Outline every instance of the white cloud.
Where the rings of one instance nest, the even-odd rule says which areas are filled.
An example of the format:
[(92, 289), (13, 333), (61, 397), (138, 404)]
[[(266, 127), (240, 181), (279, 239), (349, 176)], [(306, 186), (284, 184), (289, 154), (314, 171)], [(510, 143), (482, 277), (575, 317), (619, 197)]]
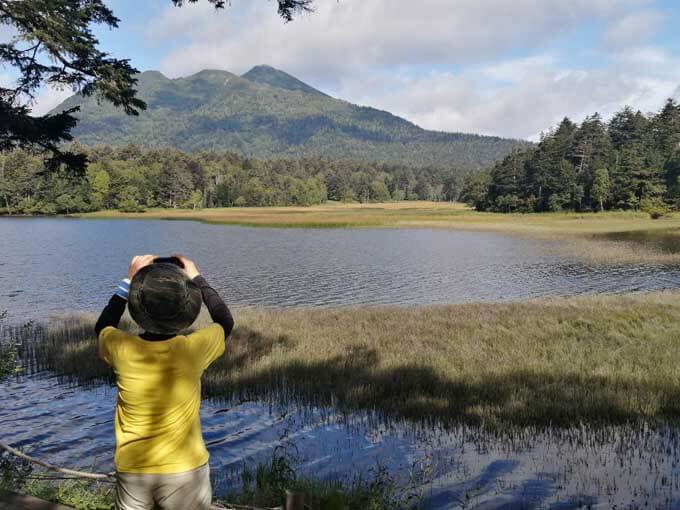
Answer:
[(58, 89), (46, 86), (38, 94), (32, 107), (32, 115), (37, 116), (43, 115), (47, 113), (73, 94), (74, 93), (70, 88)]
[(490, 78), (501, 81), (516, 82), (526, 78), (531, 75), (542, 72), (546, 67), (555, 65), (555, 57), (548, 55), (540, 55), (503, 61), (482, 68), (481, 72)]
[[(660, 75), (641, 73), (635, 63), (623, 58), (601, 69), (587, 71), (562, 67), (555, 58), (543, 55), (524, 59), (501, 62), (495, 66), (467, 70), (460, 73), (436, 72), (427, 75), (401, 79), (397, 90), (384, 94), (377, 92), (368, 95), (360, 79), (345, 82), (339, 91), (343, 96), (393, 112), (429, 129), (470, 132), (532, 139), (536, 140), (543, 131), (559, 122), (565, 115), (579, 122), (586, 116), (597, 111), (606, 118), (628, 104), (645, 112), (659, 110), (665, 99), (680, 90), (680, 60), (667, 59), (664, 65), (669, 71)], [(378, 83), (380, 78), (372, 76), (367, 83)], [(489, 75), (499, 81), (489, 84)]]
[(316, 12), (287, 24), (282, 23), (269, 2), (236, 3), (230, 10), (216, 12), (203, 4), (191, 5), (184, 13), (170, 7), (148, 29), (148, 37), (155, 42), (177, 38), (178, 33), (190, 39), (188, 44), (166, 56), (161, 63), (161, 70), (171, 76), (185, 75), (206, 68), (220, 68), (241, 73), (258, 62), (274, 65), (307, 79), (320, 80), (337, 79), (343, 74), (375, 66), (432, 65), (450, 65), (494, 59), (500, 54), (520, 48), (540, 46), (577, 28), (587, 21), (616, 18), (623, 10), (647, 4), (648, 0), (572, 0), (568, 2), (546, 2), (542, 0), (517, 0), (510, 2), (491, 0), (419, 0), (416, 7), (411, 0), (318, 0)]
[(664, 22), (665, 14), (658, 10), (645, 10), (643, 11), (635, 11), (627, 14), (611, 24), (605, 32), (603, 38), (606, 45), (611, 47), (620, 48), (630, 47), (640, 45), (656, 35)]
[[(645, 45), (662, 27), (665, 13), (654, 9), (654, 0), (512, 0), (420, 0), (414, 9), (412, 0), (316, 0), (317, 12), (284, 25), (269, 2), (234, 1), (234, 6), (216, 13), (205, 1), (179, 10), (170, 7), (147, 27), (147, 42), (157, 45), (176, 44), (160, 62), (160, 70), (171, 77), (184, 76), (211, 67), (242, 73), (258, 63), (276, 66), (327, 92), (353, 102), (385, 109), (431, 129), (471, 132), (536, 139), (540, 133), (561, 120), (566, 115), (577, 121), (598, 110), (605, 118), (626, 104), (645, 111), (658, 109), (668, 95), (680, 93), (680, 59), (657, 47)], [(577, 46), (579, 30), (599, 27), (603, 48)]]

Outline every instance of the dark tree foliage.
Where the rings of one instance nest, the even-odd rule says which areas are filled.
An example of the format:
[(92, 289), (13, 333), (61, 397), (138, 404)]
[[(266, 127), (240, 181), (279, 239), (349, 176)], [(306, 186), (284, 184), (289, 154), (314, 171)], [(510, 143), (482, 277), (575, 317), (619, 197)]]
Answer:
[[(292, 21), (295, 15), (300, 13), (312, 11), (312, 5), (314, 0), (277, 0), (278, 6), (278, 14), (287, 22)], [(207, 0), (217, 8), (223, 8), (230, 3), (230, 0)], [(195, 3), (200, 0), (171, 0), (175, 5), (180, 7), (186, 3)]]
[(544, 136), (536, 147), (512, 153), (483, 174), (469, 177), (463, 185), (462, 198), (479, 210), (503, 212), (532, 212), (570, 210), (581, 211), (612, 209), (642, 209), (656, 215), (671, 207), (680, 207), (680, 104), (669, 98), (658, 114), (646, 115), (626, 107), (605, 124), (598, 114), (588, 117), (578, 126), (565, 117), (558, 127)]
[[(146, 106), (136, 95), (136, 69), (131, 66), (128, 59), (117, 59), (98, 49), (99, 42), (92, 32), (93, 26), (100, 24), (116, 29), (119, 21), (102, 0), (0, 0), (0, 25), (9, 26), (16, 34), (8, 41), (0, 42), (0, 64), (15, 69), (19, 76), (15, 88), (0, 88), (0, 152), (18, 148), (42, 151), (51, 155), (47, 168), (54, 170), (61, 164), (77, 172), (83, 173), (86, 163), (83, 155), (61, 150), (61, 144), (73, 140), (71, 132), (78, 120), (73, 116), (79, 108), (72, 108), (58, 114), (35, 117), (30, 115), (36, 91), (43, 85), (76, 91), (85, 96), (96, 94), (98, 98), (108, 101), (130, 115), (138, 115)], [(295, 14), (311, 10), (312, 0), (278, 0), (278, 12), (285, 21), (291, 21)], [(225, 0), (209, 0), (217, 9), (225, 6)], [(179, 7), (185, 2), (181, 0), (171, 0)], [(186, 0), (192, 4), (199, 0)]]
[(137, 71), (125, 60), (112, 58), (97, 48), (98, 42), (92, 32), (92, 24), (103, 24), (112, 28), (117, 27), (118, 20), (100, 0), (0, 0), (0, 24), (12, 27), (17, 33), (11, 40), (0, 44), (0, 62), (17, 70), (20, 76), (14, 89), (0, 88), (0, 114), (2, 118), (0, 125), (0, 151), (17, 147), (42, 149), (51, 152), (51, 164), (65, 163), (77, 169), (84, 168), (84, 157), (60, 150), (59, 144), (72, 139), (71, 130), (76, 125), (75, 108), (56, 115), (37, 117), (30, 117), (30, 107), (36, 90), (44, 83), (54, 87), (78, 90), (84, 95), (91, 95), (96, 92), (103, 98), (122, 108), (129, 114), (137, 114), (146, 105), (135, 97), (133, 74)]

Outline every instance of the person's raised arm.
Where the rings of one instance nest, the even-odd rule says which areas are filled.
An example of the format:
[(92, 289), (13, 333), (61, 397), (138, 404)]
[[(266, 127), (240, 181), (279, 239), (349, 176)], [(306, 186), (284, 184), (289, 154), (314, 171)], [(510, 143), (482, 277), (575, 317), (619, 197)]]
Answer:
[(212, 320), (223, 327), (225, 338), (229, 336), (233, 329), (234, 325), (234, 321), (231, 312), (225, 303), (219, 295), (210, 285), (200, 273), (197, 268), (194, 262), (181, 255), (172, 254), (181, 261), (187, 274), (200, 289), (202, 294), (203, 301), (207, 308)]
[(101, 313), (95, 325), (95, 332), (98, 337), (100, 333), (105, 327), (111, 326), (117, 327), (124, 312), (127, 303), (130, 283), (137, 271), (153, 262), (156, 257), (155, 255), (144, 255), (142, 256), (134, 256), (131, 261), (128, 270), (127, 277), (120, 282), (113, 295), (106, 306)]

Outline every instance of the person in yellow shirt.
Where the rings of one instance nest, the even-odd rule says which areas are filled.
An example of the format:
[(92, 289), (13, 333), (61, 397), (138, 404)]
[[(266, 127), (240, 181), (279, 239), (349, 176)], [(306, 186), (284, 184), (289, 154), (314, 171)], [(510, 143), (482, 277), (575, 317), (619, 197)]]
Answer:
[[(201, 375), (213, 361), (224, 353), (226, 340), (233, 328), (234, 322), (228, 307), (200, 273), (193, 261), (181, 255), (165, 258), (149, 255), (133, 256), (126, 278), (122, 280), (96, 323), (100, 357), (113, 368), (116, 377), (118, 392), (114, 423), (116, 443), (115, 462), (117, 479), (115, 505), (117, 510), (206, 510), (210, 508), (212, 497), (208, 460), (209, 456), (203, 440), (200, 421)], [(196, 319), (203, 302), (214, 322), (209, 326), (187, 334), (182, 334)], [(144, 332), (138, 335), (128, 333), (117, 327), (126, 305), (133, 319)]]

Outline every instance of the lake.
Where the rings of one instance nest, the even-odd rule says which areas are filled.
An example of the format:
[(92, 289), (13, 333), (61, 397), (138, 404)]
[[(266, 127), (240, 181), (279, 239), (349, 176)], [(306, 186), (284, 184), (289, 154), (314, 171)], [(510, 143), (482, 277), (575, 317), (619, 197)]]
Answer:
[(278, 307), (358, 305), (407, 305), (521, 299), (555, 295), (664, 289), (680, 287), (680, 267), (659, 265), (598, 265), (562, 255), (559, 242), (524, 239), (500, 234), (427, 229), (276, 229), (213, 225), (187, 221), (137, 220), (85, 220), (62, 218), (0, 218), (0, 310), (6, 309), (14, 322), (78, 310), (100, 311), (121, 277), (125, 276), (130, 258), (135, 254), (183, 252), (193, 258), (208, 280), (232, 307), (257, 306)]
[[(206, 277), (235, 309), (252, 306), (280, 307), (358, 305), (406, 305), (476, 301), (493, 301), (602, 292), (626, 292), (680, 287), (680, 267), (669, 265), (600, 265), (565, 256), (558, 241), (529, 240), (505, 235), (428, 229), (282, 229), (248, 228), (181, 221), (127, 220), (85, 220), (54, 218), (0, 218), (0, 310), (8, 310), (8, 320), (15, 323), (78, 310), (98, 311), (107, 301), (133, 254), (183, 252), (195, 259)], [(482, 508), (672, 508), (680, 508), (680, 431), (667, 427), (574, 427), (562, 430), (522, 428), (500, 435), (461, 426), (445, 430), (402, 422), (388, 423), (368, 415), (344, 416), (331, 409), (280, 409), (256, 402), (239, 404), (205, 401), (202, 410), (203, 427), (218, 495), (234, 485), (243, 464), (267, 459), (277, 445), (285, 445), (295, 452), (300, 473), (328, 479), (367, 475), (382, 465), (405, 484), (409, 479), (422, 493), (427, 509)], [(105, 471), (112, 469), (114, 388), (103, 385), (84, 388), (64, 382), (47, 372), (13, 378), (0, 386), (0, 439), (57, 464)], [(657, 243), (657, 238), (639, 235), (630, 242)]]

